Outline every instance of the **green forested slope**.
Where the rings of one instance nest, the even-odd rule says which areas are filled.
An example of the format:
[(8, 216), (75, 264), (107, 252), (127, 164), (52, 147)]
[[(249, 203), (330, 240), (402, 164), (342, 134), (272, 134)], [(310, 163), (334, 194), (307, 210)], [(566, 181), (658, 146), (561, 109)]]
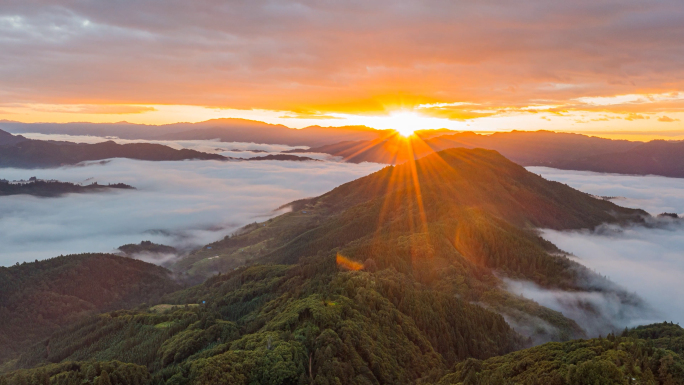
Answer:
[(333, 260), (323, 259), (293, 266), (255, 266), (216, 277), (199, 286), (182, 291), (165, 298), (166, 302), (199, 303), (199, 306), (181, 306), (159, 313), (148, 311), (119, 311), (91, 318), (52, 336), (49, 340), (35, 346), (20, 358), (17, 367), (31, 367), (46, 363), (119, 360), (145, 366), (155, 380), (176, 383), (306, 383), (312, 378), (319, 383), (336, 383), (335, 377), (344, 383), (412, 383), (422, 377), (439, 374), (457, 360), (472, 357), (484, 358), (514, 350), (522, 346), (522, 342), (501, 317), (482, 308), (425, 288), (393, 270), (373, 274), (366, 272), (338, 272)]
[[(590, 228), (605, 222), (639, 221), (647, 214), (639, 210), (625, 209), (558, 183), (548, 181), (507, 160), (494, 151), (453, 149), (419, 160), (415, 163), (386, 168), (371, 175), (343, 185), (320, 197), (293, 203), (293, 212), (262, 223), (248, 226), (242, 232), (210, 245), (181, 262), (180, 268), (187, 274), (201, 276), (207, 272), (226, 271), (248, 263), (295, 263), (301, 257), (336, 253), (379, 270), (392, 268), (431, 288), (472, 301), (483, 302), (493, 310), (518, 320), (540, 319), (552, 326), (551, 330), (538, 329), (535, 341), (564, 339), (583, 336), (577, 325), (560, 314), (499, 290), (501, 282), (492, 272), (497, 271), (509, 277), (534, 281), (543, 287), (570, 290), (602, 290), (583, 286), (591, 273), (559, 254), (559, 249), (535, 234), (536, 227), (563, 229)], [(613, 293), (625, 301), (640, 302), (626, 293)]]
[(643, 332), (644, 328), (659, 334), (665, 329), (676, 330), (679, 337), (684, 331), (679, 325), (656, 324), (624, 332), (621, 336), (610, 335), (604, 339), (579, 340), (562, 343), (551, 343), (482, 361), (472, 359), (456, 364), (451, 372), (436, 383), (440, 385), (455, 384), (471, 385), (504, 384), (585, 385), (606, 384), (684, 384), (684, 357), (679, 353), (657, 346), (662, 336)]
[(117, 309), (132, 307), (145, 302), (157, 301), (162, 295), (181, 288), (171, 279), (171, 273), (163, 268), (128, 258), (105, 254), (83, 254), (58, 257), (33, 263), (18, 264), (10, 267), (0, 267), (0, 364), (23, 348), (48, 336), (60, 326), (67, 325), (87, 315)]
[[(645, 212), (622, 208), (530, 173), (492, 151), (456, 149), (443, 152), (411, 164), (388, 168), (344, 185), (320, 197), (292, 203), (293, 211), (262, 223), (254, 223), (226, 239), (210, 244), (180, 262), (175, 268), (192, 280), (209, 276), (205, 283), (168, 294), (159, 300), (163, 305), (100, 314), (68, 325), (25, 351), (13, 362), (6, 377), (44, 381), (47, 370), (49, 384), (71, 384), (103, 380), (103, 370), (85, 362), (93, 360), (115, 367), (118, 361), (130, 364), (119, 371), (139, 373), (138, 383), (165, 384), (398, 384), (433, 383), (461, 375), (458, 368), (470, 359), (489, 361), (537, 342), (587, 337), (578, 324), (557, 312), (505, 291), (500, 276), (534, 281), (542, 287), (574, 291), (613, 290), (613, 296), (639, 302), (620, 290), (585, 286), (589, 278), (597, 283), (601, 279), (562, 255), (558, 248), (536, 235), (538, 226), (559, 229), (591, 228), (604, 222), (640, 221)], [(520, 323), (548, 325), (522, 337), (503, 318)], [(130, 384), (123, 373), (114, 380), (107, 369), (107, 381)]]

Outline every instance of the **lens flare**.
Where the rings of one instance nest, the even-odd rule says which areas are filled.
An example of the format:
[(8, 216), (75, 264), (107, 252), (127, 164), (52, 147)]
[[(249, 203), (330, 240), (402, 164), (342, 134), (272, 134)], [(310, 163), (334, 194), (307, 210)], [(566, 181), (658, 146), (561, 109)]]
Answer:
[(364, 268), (364, 264), (354, 261), (353, 261), (343, 256), (338, 253), (336, 257), (336, 262), (338, 266), (345, 269), (355, 271), (360, 270)]

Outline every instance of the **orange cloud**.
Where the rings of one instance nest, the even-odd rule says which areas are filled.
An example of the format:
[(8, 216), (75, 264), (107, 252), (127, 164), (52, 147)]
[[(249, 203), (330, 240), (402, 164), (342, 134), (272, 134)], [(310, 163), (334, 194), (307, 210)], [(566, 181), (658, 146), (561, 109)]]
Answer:
[(679, 121), (679, 119), (673, 119), (667, 116), (663, 116), (657, 119), (659, 120), (657, 121), (662, 122), (672, 122)]
[[(663, 0), (652, 6), (605, 0), (565, 2), (531, 1), (445, 2), (436, 0), (380, 1), (368, 2), (284, 1), (268, 5), (262, 2), (223, 2), (212, 0), (163, 4), (143, 0), (122, 6), (118, 3), (51, 1), (24, 2), (11, 0), (6, 12), (21, 22), (4, 23), (0, 16), (0, 33), (10, 38), (0, 40), (3, 63), (0, 79), (0, 103), (16, 102), (36, 104), (123, 105), (187, 105), (250, 110), (291, 111), (296, 118), (329, 119), (332, 113), (365, 114), (387, 114), (397, 110), (411, 110), (420, 105), (464, 101), (472, 105), (421, 108), (426, 115), (456, 120), (470, 120), (514, 112), (538, 103), (552, 104), (569, 111), (583, 110), (641, 114), (684, 110), (681, 100), (655, 100), (637, 104), (593, 105), (577, 99), (634, 94), (660, 94), (684, 90), (684, 69), (682, 8), (679, 0)], [(98, 107), (86, 113), (129, 114), (143, 112), (116, 108)]]
[(29, 106), (25, 105), (20, 107), (30, 108), (36, 112), (59, 113), (98, 114), (107, 115), (139, 114), (143, 113), (157, 111), (156, 108), (149, 106), (125, 105), (45, 105)]
[(295, 113), (297, 114), (279, 116), (281, 117), (279, 118), (288, 119), (312, 119), (321, 120), (340, 119), (344, 119), (342, 118), (330, 115), (319, 114), (311, 113)]
[(625, 120), (631, 121), (636, 120), (650, 119), (650, 117), (638, 114), (633, 113), (629, 113), (627, 117), (625, 117)]

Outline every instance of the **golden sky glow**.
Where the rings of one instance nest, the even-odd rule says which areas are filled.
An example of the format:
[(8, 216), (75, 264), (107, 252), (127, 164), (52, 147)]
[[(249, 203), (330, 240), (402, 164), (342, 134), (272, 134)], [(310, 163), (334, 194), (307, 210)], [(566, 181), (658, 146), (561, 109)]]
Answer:
[(407, 135), (414, 129), (447, 128), (480, 132), (542, 129), (634, 138), (684, 138), (684, 8), (678, 0), (612, 2), (607, 0), (560, 2), (541, 0), (518, 2), (499, 0), (485, 2), (393, 1), (362, 2), (282, 1), (223, 2), (208, 0), (189, 2), (85, 2), (8, 0), (0, 8), (0, 118), (25, 122), (118, 121), (151, 124), (200, 121), (221, 117), (239, 117), (296, 127), (362, 124), (378, 128), (394, 128)]

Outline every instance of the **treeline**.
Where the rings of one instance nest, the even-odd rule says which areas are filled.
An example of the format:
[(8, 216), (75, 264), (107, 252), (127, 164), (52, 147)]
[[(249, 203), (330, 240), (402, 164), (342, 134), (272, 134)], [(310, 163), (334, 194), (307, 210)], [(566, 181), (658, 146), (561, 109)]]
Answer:
[[(438, 385), (457, 384), (469, 385), (510, 384), (577, 385), (612, 384), (650, 384), (669, 385), (684, 384), (684, 358), (676, 352), (656, 346), (661, 339), (669, 332), (665, 329), (676, 330), (680, 338), (684, 330), (677, 325), (655, 324), (625, 332), (618, 336), (611, 334), (604, 338), (571, 341), (563, 343), (550, 343), (533, 348), (482, 361), (471, 359), (456, 364), (451, 372), (437, 382)], [(649, 339), (654, 330), (657, 338), (653, 340)], [(635, 338), (642, 335), (647, 339)]]
[(116, 361), (107, 361), (105, 362), (70, 362), (47, 365), (38, 369), (30, 370), (20, 370), (5, 376), (0, 376), (0, 385), (78, 385), (83, 384), (106, 385), (144, 385), (151, 384), (151, 377), (145, 368), (138, 365)]

